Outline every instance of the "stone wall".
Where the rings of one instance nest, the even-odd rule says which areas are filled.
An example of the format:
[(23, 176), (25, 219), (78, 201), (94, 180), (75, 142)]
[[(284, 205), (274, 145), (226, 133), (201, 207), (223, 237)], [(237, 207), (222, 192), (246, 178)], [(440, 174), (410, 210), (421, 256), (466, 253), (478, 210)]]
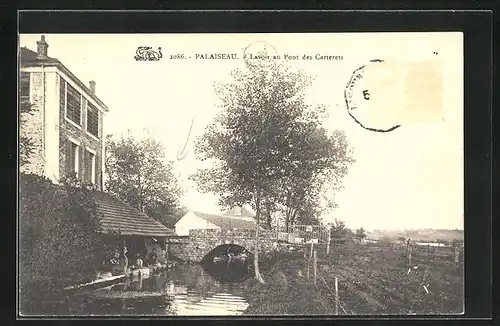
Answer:
[(46, 162), (43, 150), (44, 121), (43, 102), (43, 86), (42, 73), (31, 73), (30, 81), (31, 85), (30, 98), (30, 102), (34, 110), (33, 115), (25, 114), (21, 117), (25, 122), (20, 128), (20, 132), (21, 136), (30, 138), (33, 145), (33, 150), (29, 158), (29, 163), (23, 162), (21, 169), (22, 172), (33, 173), (41, 175), (45, 175), (45, 166)]
[(100, 134), (99, 140), (93, 137), (86, 132), (87, 108), (87, 99), (83, 98), (82, 113), (82, 124), (80, 129), (65, 119), (65, 101), (63, 92), (65, 80), (60, 77), (60, 86), (62, 97), (61, 95), (59, 104), (60, 106), (59, 112), (60, 116), (60, 139), (59, 146), (60, 152), (65, 154), (60, 155), (59, 168), (61, 177), (66, 176), (66, 146), (68, 138), (70, 137), (80, 142), (79, 151), (79, 169), (78, 174), (83, 177), (85, 174), (85, 163), (84, 159), (85, 151), (88, 148), (96, 153), (95, 164), (96, 184), (99, 189), (101, 185), (100, 178), (100, 174), (102, 170), (102, 133), (102, 122), (103, 120), (101, 111), (99, 112)]
[(25, 122), (20, 129), (20, 134), (31, 138), (33, 145), (33, 151), (29, 158), (29, 163), (22, 164), (21, 168), (22, 172), (39, 174), (47, 176), (57, 182), (66, 175), (66, 141), (70, 137), (80, 142), (79, 153), (79, 175), (83, 176), (85, 172), (84, 155), (85, 149), (89, 148), (96, 153), (95, 168), (97, 186), (101, 187), (100, 174), (103, 169), (103, 114), (99, 110), (100, 137), (96, 138), (86, 133), (86, 124), (87, 114), (85, 97), (83, 97), (82, 113), (82, 125), (78, 128), (65, 119), (65, 95), (64, 91), (66, 82), (57, 72), (30, 72), (30, 102), (35, 110), (32, 115), (25, 114), (21, 117)]
[[(255, 234), (256, 231), (251, 229), (195, 229), (190, 231), (189, 238), (169, 245), (169, 253), (184, 261), (191, 262), (200, 262), (208, 253), (219, 245), (228, 244), (235, 244), (241, 246), (254, 253), (256, 243)], [(276, 250), (276, 231), (259, 230), (259, 251), (263, 252)]]

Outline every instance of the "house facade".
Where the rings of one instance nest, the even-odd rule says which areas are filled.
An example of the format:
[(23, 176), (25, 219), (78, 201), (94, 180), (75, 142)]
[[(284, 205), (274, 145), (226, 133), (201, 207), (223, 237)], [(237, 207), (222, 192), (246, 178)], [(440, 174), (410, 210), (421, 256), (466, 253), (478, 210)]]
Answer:
[(190, 211), (185, 214), (175, 225), (175, 233), (180, 236), (185, 236), (189, 235), (189, 231), (192, 229), (220, 229), (220, 227), (213, 223), (207, 220), (202, 218), (200, 215), (195, 212)]
[(25, 122), (20, 129), (20, 135), (30, 138), (34, 148), (28, 162), (21, 162), (21, 171), (27, 173), (33, 173), (46, 176), (57, 184), (62, 178), (75, 174), (78, 179), (95, 184), (102, 191), (104, 187), (104, 160), (105, 148), (104, 117), (109, 108), (96, 96), (96, 82), (90, 81), (87, 86), (57, 59), (48, 56), (48, 45), (43, 35), (38, 43), (36, 52), (24, 47), (20, 49), (19, 102), (19, 106), (29, 104), (34, 110), (33, 114), (24, 114), (22, 118)]
[(190, 211), (183, 216), (175, 225), (175, 233), (180, 236), (188, 236), (190, 230), (197, 229), (255, 229), (256, 225), (252, 217), (249, 216), (253, 213), (247, 209), (242, 210), (239, 206), (228, 211), (221, 215), (208, 214), (192, 211)]

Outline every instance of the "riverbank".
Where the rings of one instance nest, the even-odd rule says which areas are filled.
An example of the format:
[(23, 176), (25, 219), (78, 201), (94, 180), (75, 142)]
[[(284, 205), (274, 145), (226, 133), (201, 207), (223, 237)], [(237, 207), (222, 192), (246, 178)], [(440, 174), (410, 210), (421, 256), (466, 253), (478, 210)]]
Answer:
[(314, 286), (301, 271), (300, 264), (303, 259), (303, 253), (285, 253), (271, 256), (261, 263), (262, 274), (266, 283), (262, 284), (253, 279), (247, 280), (248, 285), (245, 296), (249, 305), (244, 315), (288, 315), (292, 314), (296, 315), (313, 314), (333, 314), (331, 301), (325, 300), (324, 296), (316, 295), (317, 291)]
[[(244, 314), (251, 315), (334, 315), (337, 310), (339, 315), (398, 314), (460, 314), (463, 310), (463, 269), (454, 267), (453, 263), (447, 261), (437, 262), (431, 256), (426, 264), (424, 255), (420, 263), (412, 265), (411, 272), (405, 268), (404, 253), (384, 247), (357, 246), (339, 249), (327, 256), (325, 252), (318, 248), (318, 265), (316, 285), (314, 285), (312, 264), (309, 265), (309, 278), (307, 263), (302, 252), (276, 254), (262, 261), (262, 272), (265, 284), (259, 283), (253, 279), (247, 280), (248, 284), (246, 295), (249, 306)], [(335, 277), (338, 281), (339, 304), (337, 309), (335, 298)]]

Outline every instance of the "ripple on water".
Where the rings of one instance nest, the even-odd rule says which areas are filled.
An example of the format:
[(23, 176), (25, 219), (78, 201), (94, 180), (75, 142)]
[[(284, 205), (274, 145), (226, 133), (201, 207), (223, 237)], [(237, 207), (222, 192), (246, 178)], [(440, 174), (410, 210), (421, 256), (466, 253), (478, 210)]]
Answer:
[(244, 297), (243, 284), (218, 281), (203, 271), (199, 265), (192, 266), (185, 266), (180, 270), (137, 280), (131, 280), (87, 293), (84, 310), (85, 314), (100, 315), (165, 315), (192, 316), (217, 315), (222, 316), (241, 315), (249, 307)]

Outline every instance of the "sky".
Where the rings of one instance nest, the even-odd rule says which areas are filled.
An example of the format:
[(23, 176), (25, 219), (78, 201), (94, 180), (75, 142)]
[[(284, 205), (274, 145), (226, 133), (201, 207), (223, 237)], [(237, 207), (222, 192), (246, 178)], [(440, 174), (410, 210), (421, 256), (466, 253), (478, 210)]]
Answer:
[[(461, 33), (319, 33), (311, 34), (46, 34), (49, 56), (57, 58), (85, 84), (92, 80), (96, 82), (96, 94), (110, 108), (104, 119), (105, 133), (118, 136), (128, 130), (140, 138), (147, 131), (165, 146), (168, 160), (174, 161), (174, 169), (185, 192), (180, 202), (190, 209), (210, 213), (220, 213), (216, 195), (198, 193), (196, 185), (187, 178), (204, 164), (196, 159), (193, 150), (194, 141), (219, 111), (217, 98), (213, 86), (214, 82), (229, 80), (231, 70), (245, 67), (242, 54), (249, 45), (263, 41), (272, 46), (283, 59), (285, 55), (299, 55), (299, 60), (280, 61), (294, 68), (302, 69), (316, 78), (307, 91), (306, 102), (327, 105), (329, 116), (324, 125), (330, 132), (337, 129), (345, 132), (356, 162), (350, 167), (348, 175), (343, 179), (343, 189), (334, 194), (338, 207), (322, 216), (325, 222), (337, 218), (345, 221), (348, 227), (371, 229), (463, 228), (463, 38)], [(364, 129), (349, 116), (344, 97), (344, 90), (354, 70), (372, 60), (381, 58), (406, 63), (430, 59), (442, 72), (442, 113), (439, 118), (426, 121), (411, 121), (388, 133), (378, 133)], [(157, 62), (141, 62), (133, 60), (137, 46), (161, 47), (164, 57)], [(237, 60), (195, 60), (195, 54), (237, 53)], [(35, 50), (39, 34), (24, 35), (19, 38), (20, 45)], [(342, 56), (342, 60), (300, 60), (305, 55)], [(187, 156), (181, 161), (177, 160), (177, 149), (184, 147), (194, 117), (194, 124), (187, 143)], [(183, 54), (192, 59), (177, 60), (169, 59), (170, 55)]]

